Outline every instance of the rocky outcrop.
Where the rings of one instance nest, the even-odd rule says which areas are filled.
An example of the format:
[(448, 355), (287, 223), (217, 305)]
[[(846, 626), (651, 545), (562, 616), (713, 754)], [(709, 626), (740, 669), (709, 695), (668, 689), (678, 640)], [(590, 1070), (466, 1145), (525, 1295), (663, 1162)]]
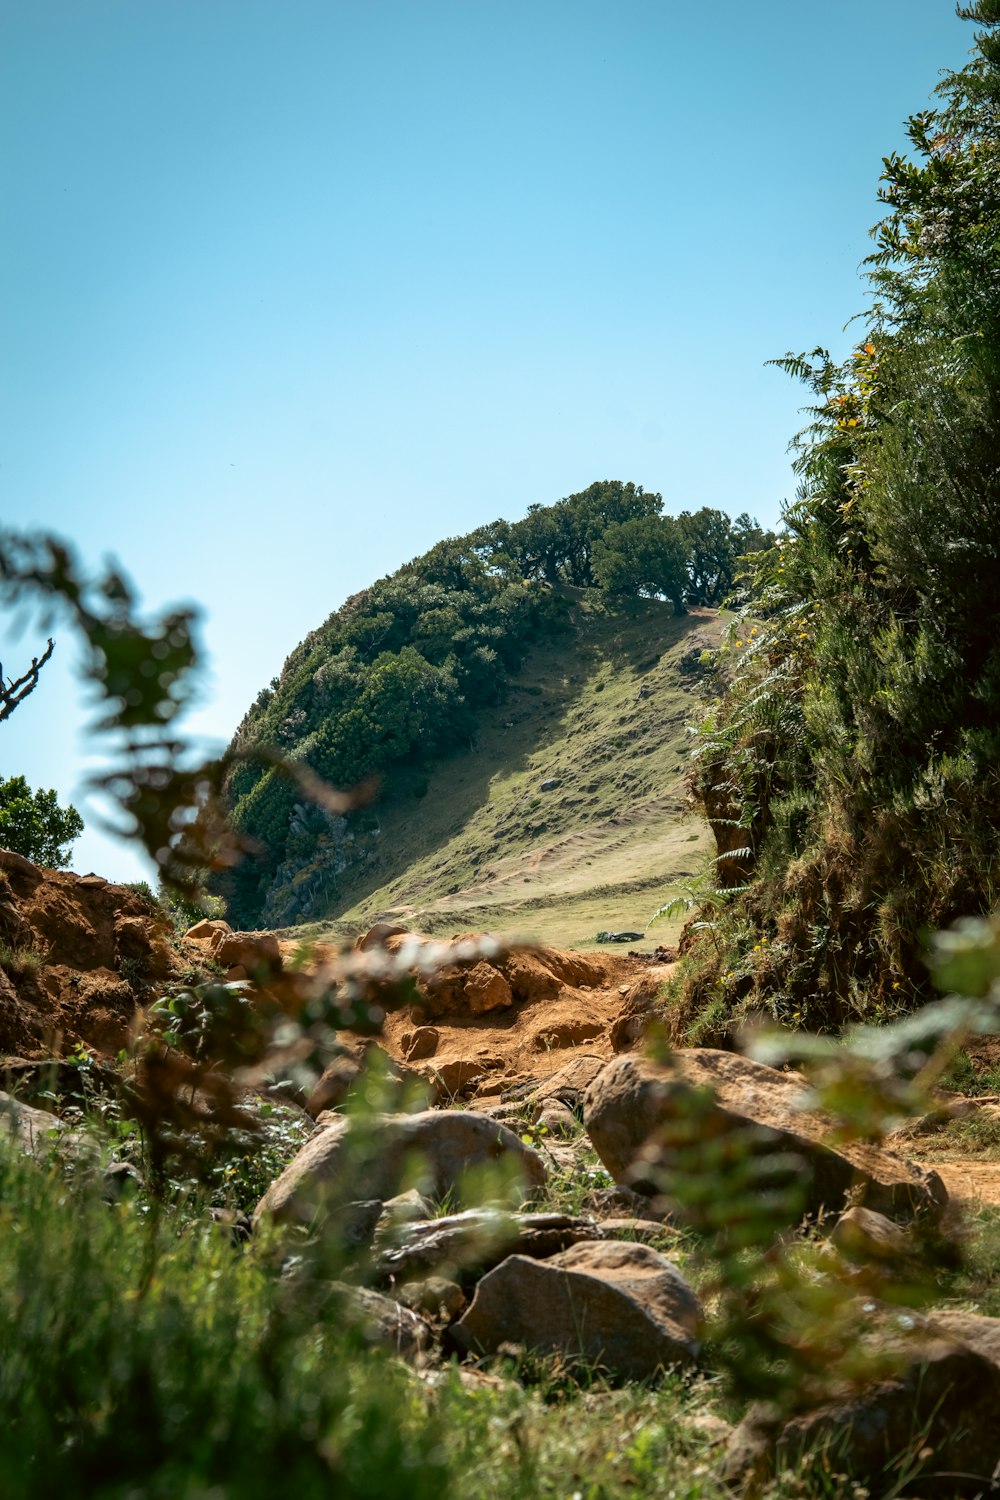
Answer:
[(799, 1108), (805, 1086), (800, 1076), (780, 1072), (737, 1055), (708, 1049), (689, 1049), (674, 1054), (668, 1065), (659, 1065), (631, 1055), (610, 1061), (588, 1088), (585, 1100), (585, 1126), (598, 1155), (616, 1181), (670, 1196), (671, 1175), (683, 1164), (692, 1140), (726, 1142), (733, 1149), (794, 1158), (801, 1193), (789, 1209), (793, 1224), (801, 1213), (839, 1212), (849, 1191), (864, 1206), (900, 1220), (918, 1214), (939, 1217), (948, 1199), (939, 1176), (875, 1146), (857, 1143), (832, 1147), (833, 1121), (815, 1111)]
[(0, 849), (0, 939), (9, 955), (0, 974), (0, 1053), (30, 1060), (70, 1051), (78, 1042), (111, 1057), (127, 1044), (137, 1005), (151, 986), (182, 976), (192, 962), (171, 945), (171, 925), (148, 898), (125, 886), (112, 884), (97, 876), (42, 869), (21, 856)]

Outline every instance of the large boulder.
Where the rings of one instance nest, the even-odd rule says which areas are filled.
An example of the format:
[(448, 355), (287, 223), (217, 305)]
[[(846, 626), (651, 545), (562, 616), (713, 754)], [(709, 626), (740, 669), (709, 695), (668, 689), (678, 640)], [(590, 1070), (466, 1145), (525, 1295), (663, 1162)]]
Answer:
[(921, 1213), (937, 1219), (947, 1202), (947, 1192), (937, 1173), (914, 1165), (887, 1150), (865, 1143), (830, 1146), (835, 1122), (818, 1111), (800, 1109), (805, 1084), (799, 1075), (781, 1072), (732, 1053), (706, 1049), (677, 1051), (663, 1066), (635, 1056), (616, 1057), (601, 1070), (585, 1094), (584, 1123), (595, 1149), (614, 1180), (653, 1194), (664, 1190), (669, 1198), (671, 1173), (695, 1137), (731, 1143), (735, 1152), (743, 1141), (749, 1150), (797, 1161), (801, 1199), (791, 1214), (841, 1211), (849, 1191), (854, 1201), (897, 1220)]
[(269, 1217), (279, 1222), (310, 1223), (325, 1205), (339, 1205), (359, 1199), (387, 1201), (405, 1188), (415, 1186), (439, 1202), (448, 1196), (458, 1203), (471, 1203), (506, 1189), (522, 1197), (545, 1182), (545, 1170), (540, 1156), (503, 1125), (475, 1112), (430, 1110), (410, 1115), (383, 1115), (365, 1119), (353, 1116), (337, 1117), (310, 1139), (258, 1203), (253, 1222)]
[(472, 1304), (453, 1331), (458, 1346), (490, 1353), (511, 1342), (536, 1353), (553, 1354), (602, 1368), (616, 1378), (645, 1380), (663, 1367), (693, 1365), (698, 1353), (702, 1311), (697, 1298), (676, 1267), (648, 1246), (625, 1242), (581, 1243), (542, 1262), (519, 1255), (510, 1256), (480, 1281)]
[[(1000, 1350), (1000, 1320), (947, 1314), (936, 1320), (940, 1326), (919, 1326), (908, 1338), (888, 1336), (872, 1351), (881, 1359), (895, 1354), (899, 1362), (894, 1377), (876, 1381), (847, 1396), (779, 1422), (764, 1408), (752, 1408), (730, 1439), (724, 1465), (725, 1477), (743, 1493), (757, 1493), (777, 1468), (800, 1471), (810, 1458), (828, 1454), (834, 1471), (867, 1486), (876, 1494), (895, 1493), (904, 1474), (908, 1480), (907, 1494), (939, 1494), (992, 1493), (991, 1477), (1000, 1459), (1000, 1368), (995, 1357)], [(978, 1486), (968, 1490), (962, 1481), (978, 1480)]]

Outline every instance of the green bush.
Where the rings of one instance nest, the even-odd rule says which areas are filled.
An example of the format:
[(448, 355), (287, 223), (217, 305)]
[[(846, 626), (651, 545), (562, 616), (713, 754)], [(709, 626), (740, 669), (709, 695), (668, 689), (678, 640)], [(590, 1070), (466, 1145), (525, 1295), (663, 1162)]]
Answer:
[(212, 1496), (272, 1500), (275, 1495), (442, 1500), (450, 1491), (437, 1423), (406, 1370), (352, 1342), (339, 1298), (313, 1288), (308, 1309), (262, 1250), (239, 1251), (212, 1225), (159, 1221), (138, 1201), (109, 1208), (86, 1186), (72, 1186), (5, 1152), (0, 1157), (0, 1367), (0, 1493), (12, 1500), (59, 1494), (67, 1500), (122, 1500), (139, 1494), (157, 1500)]

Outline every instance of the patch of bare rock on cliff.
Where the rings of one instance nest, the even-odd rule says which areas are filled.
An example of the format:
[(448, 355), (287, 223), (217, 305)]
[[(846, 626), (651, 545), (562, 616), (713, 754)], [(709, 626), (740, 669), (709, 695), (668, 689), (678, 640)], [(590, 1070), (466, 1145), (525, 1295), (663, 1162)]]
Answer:
[[(444, 964), (431, 978), (417, 980), (418, 1002), (386, 1017), (382, 1042), (392, 1059), (427, 1079), (441, 1095), (484, 1098), (496, 1096), (515, 1085), (554, 1074), (568, 1055), (578, 1049), (602, 1060), (639, 1043), (647, 1011), (668, 970), (620, 955), (567, 952), (544, 947), (516, 947), (489, 957)], [(375, 940), (397, 955), (412, 951), (415, 961), (426, 938), (400, 930), (376, 931), (358, 942), (361, 949)], [(468, 934), (454, 938), (455, 948), (471, 939)]]
[(103, 1056), (114, 1056), (126, 1043), (144, 987), (181, 977), (191, 962), (170, 944), (170, 924), (154, 913), (147, 899), (125, 886), (110, 883), (98, 876), (42, 869), (16, 853), (0, 850), (0, 1053), (28, 1058), (59, 1055), (82, 1043)]

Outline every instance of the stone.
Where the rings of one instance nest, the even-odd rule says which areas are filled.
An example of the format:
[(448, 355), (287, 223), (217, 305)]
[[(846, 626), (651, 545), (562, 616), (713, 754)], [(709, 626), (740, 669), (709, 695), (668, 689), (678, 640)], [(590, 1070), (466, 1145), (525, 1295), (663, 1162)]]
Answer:
[[(586, 1091), (584, 1123), (595, 1150), (614, 1180), (651, 1194), (668, 1189), (672, 1163), (696, 1131), (699, 1140), (744, 1142), (756, 1153), (798, 1158), (802, 1199), (793, 1216), (841, 1210), (849, 1190), (859, 1204), (896, 1219), (908, 1219), (919, 1213), (938, 1220), (948, 1200), (940, 1176), (873, 1145), (858, 1142), (833, 1148), (827, 1144), (834, 1122), (818, 1112), (797, 1109), (805, 1085), (798, 1075), (783, 1073), (735, 1054), (705, 1048), (678, 1051), (665, 1066), (634, 1056), (617, 1057), (607, 1064)], [(705, 1090), (711, 1090), (715, 1103), (705, 1103)]]
[(251, 975), (280, 973), (282, 960), (278, 941), (270, 931), (236, 932), (217, 932), (209, 944), (209, 951), (215, 962), (225, 969), (240, 968)]
[[(342, 1115), (312, 1136), (261, 1199), (254, 1214), (255, 1225), (268, 1216), (279, 1222), (309, 1223), (324, 1207), (365, 1197), (386, 1201), (408, 1187), (417, 1186), (438, 1202), (451, 1194), (459, 1203), (480, 1198), (485, 1183), (496, 1173), (519, 1196), (543, 1185), (546, 1172), (540, 1156), (503, 1125), (473, 1111), (427, 1111), (409, 1115), (384, 1115), (363, 1119)], [(491, 1187), (499, 1192), (501, 1183), (494, 1181)]]
[(362, 1086), (371, 1074), (373, 1088), (380, 1092), (379, 1102), (385, 1105), (384, 1093), (388, 1091), (395, 1107), (401, 1104), (410, 1090), (417, 1094), (425, 1102), (429, 1097), (425, 1082), (416, 1071), (398, 1063), (377, 1043), (371, 1042), (353, 1051), (346, 1051), (331, 1061), (305, 1101), (304, 1111), (317, 1122), (324, 1111), (340, 1109), (352, 1091)]
[(597, 1239), (602, 1232), (593, 1220), (552, 1213), (509, 1213), (485, 1207), (409, 1225), (400, 1234), (400, 1243), (384, 1252), (374, 1268), (377, 1280), (401, 1282), (435, 1273), (457, 1280), (483, 1275), (513, 1253), (543, 1260), (582, 1241)]
[(439, 1064), (429, 1064), (417, 1071), (432, 1087), (435, 1099), (440, 1102), (447, 1102), (460, 1096), (483, 1075), (487, 1066), (483, 1061), (473, 1057), (449, 1058)]
[(183, 935), (185, 939), (201, 943), (211, 943), (221, 934), (232, 933), (233, 929), (228, 922), (220, 919), (206, 919), (201, 920), (186, 930)]
[(8, 1094), (0, 1092), (0, 1126), (20, 1147), (23, 1152), (38, 1159), (43, 1159), (58, 1150), (60, 1141), (69, 1127), (54, 1114), (22, 1103)]
[(840, 1217), (831, 1234), (831, 1241), (846, 1259), (856, 1264), (877, 1264), (902, 1266), (913, 1260), (916, 1246), (902, 1227), (875, 1211), (855, 1205)]
[(613, 1240), (630, 1241), (645, 1243), (656, 1243), (664, 1240), (665, 1226), (661, 1222), (647, 1218), (633, 1217), (612, 1217), (600, 1222), (599, 1227), (602, 1237)]
[(543, 792), (548, 792), (557, 789), (561, 783), (559, 778), (547, 778), (540, 783), (539, 789)]
[[(895, 1377), (871, 1383), (845, 1399), (831, 1401), (781, 1423), (765, 1407), (752, 1408), (730, 1439), (723, 1466), (725, 1478), (744, 1492), (756, 1493), (776, 1469), (802, 1470), (811, 1456), (829, 1452), (834, 1471), (871, 1488), (875, 1494), (898, 1493), (890, 1476), (907, 1475), (907, 1493), (924, 1494), (920, 1475), (978, 1477), (986, 1494), (1000, 1455), (1000, 1426), (995, 1418), (1000, 1405), (1000, 1368), (993, 1357), (953, 1334), (952, 1329), (920, 1326), (907, 1338), (889, 1335), (877, 1347), (878, 1354), (896, 1353), (900, 1362)], [(995, 1351), (995, 1330), (982, 1341)], [(949, 1487), (943, 1494), (967, 1493), (965, 1488)]]
[(431, 1342), (431, 1330), (426, 1321), (413, 1311), (381, 1293), (365, 1288), (335, 1282), (332, 1289), (344, 1297), (346, 1319), (357, 1329), (368, 1346), (382, 1348), (409, 1361), (418, 1361)]
[(466, 1307), (467, 1300), (461, 1288), (456, 1282), (437, 1276), (433, 1276), (420, 1281), (410, 1283), (400, 1288), (397, 1293), (398, 1301), (404, 1306), (433, 1322), (452, 1323)]
[(512, 994), (511, 987), (506, 978), (491, 965), (483, 961), (476, 964), (465, 976), (465, 994), (471, 1014), (482, 1014), (497, 1009), (510, 1007), (512, 1003)]
[(433, 1204), (415, 1189), (411, 1189), (396, 1195), (384, 1203), (376, 1235), (378, 1239), (389, 1238), (402, 1230), (404, 1226), (428, 1219), (432, 1212)]
[(381, 922), (376, 924), (365, 933), (356, 939), (354, 945), (354, 951), (364, 952), (379, 948), (386, 947), (390, 938), (409, 935), (409, 930), (404, 926), (387, 922)]
[(464, 1347), (494, 1354), (502, 1344), (515, 1344), (534, 1352), (583, 1361), (621, 1379), (643, 1380), (670, 1366), (691, 1366), (698, 1356), (702, 1309), (694, 1293), (679, 1272), (667, 1259), (643, 1244), (616, 1242), (580, 1244), (543, 1262), (512, 1254), (479, 1282), (473, 1303), (452, 1332)]
[(402, 1052), (408, 1063), (432, 1057), (437, 1049), (441, 1033), (433, 1026), (418, 1026), (414, 1031), (403, 1033), (400, 1042)]

